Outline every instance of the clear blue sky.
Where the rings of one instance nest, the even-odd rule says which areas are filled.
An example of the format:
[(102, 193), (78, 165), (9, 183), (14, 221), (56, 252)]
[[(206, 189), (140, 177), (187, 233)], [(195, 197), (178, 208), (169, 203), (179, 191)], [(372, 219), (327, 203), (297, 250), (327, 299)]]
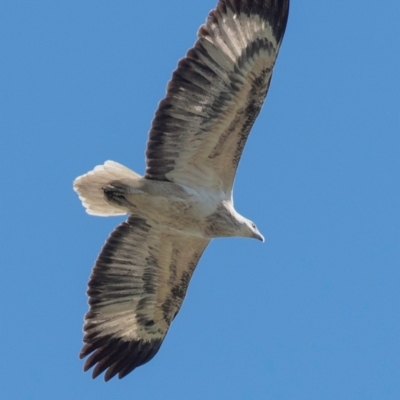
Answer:
[(268, 98), (246, 146), (235, 184), (235, 205), (239, 212), (254, 220), (266, 238), (266, 243), (243, 239), (217, 239), (208, 247), (196, 271), (184, 304), (156, 358), (121, 381), (115, 379), (106, 384), (82, 371), (83, 362), (78, 359), (82, 337), (82, 318), (87, 309), (86, 286), (93, 262), (110, 231), (122, 220), (88, 217), (72, 189), (72, 179), (110, 158), (144, 173), (144, 151), (151, 120), (178, 60), (194, 42), (197, 29), (217, 0), (85, 1), (3, 0), (0, 4), (0, 174), (1, 182), (0, 353), (1, 399), (274, 399), (400, 399), (400, 4), (398, 0), (292, 1), (288, 26)]

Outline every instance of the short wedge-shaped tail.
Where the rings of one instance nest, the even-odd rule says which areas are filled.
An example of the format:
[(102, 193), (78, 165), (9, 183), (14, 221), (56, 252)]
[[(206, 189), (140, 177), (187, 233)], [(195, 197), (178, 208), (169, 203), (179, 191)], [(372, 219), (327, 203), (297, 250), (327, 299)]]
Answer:
[(107, 161), (102, 165), (96, 166), (93, 170), (75, 179), (73, 186), (88, 214), (99, 216), (115, 216), (127, 214), (127, 210), (114, 204), (110, 204), (107, 200), (103, 188), (113, 181), (128, 180), (136, 180), (141, 178), (141, 176), (128, 168), (118, 163), (111, 161)]

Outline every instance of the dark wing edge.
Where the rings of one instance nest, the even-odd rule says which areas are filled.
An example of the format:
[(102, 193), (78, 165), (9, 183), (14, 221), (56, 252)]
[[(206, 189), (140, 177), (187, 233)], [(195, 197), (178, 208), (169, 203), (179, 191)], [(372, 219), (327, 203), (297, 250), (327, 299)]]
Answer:
[(121, 379), (135, 369), (151, 360), (158, 351), (169, 328), (171, 322), (178, 312), (184, 299), (189, 282), (200, 257), (209, 242), (208, 240), (168, 234), (161, 231), (143, 218), (132, 216), (126, 221), (119, 225), (111, 234), (98, 257), (89, 280), (88, 291), (90, 309), (85, 316), (83, 347), (80, 353), (80, 359), (89, 356), (84, 365), (84, 372), (94, 366), (92, 375), (94, 379), (106, 370), (104, 378), (106, 382), (116, 375)]
[[(269, 86), (272, 70), (286, 27), (289, 8), (289, 0), (220, 0), (216, 9), (210, 12), (205, 25), (200, 27), (197, 40), (194, 46), (179, 63), (167, 88), (167, 95), (160, 103), (155, 115), (149, 135), (146, 154), (147, 167), (145, 177), (149, 179), (179, 181), (183, 175), (192, 173), (197, 181), (202, 180), (201, 173), (207, 174), (207, 163), (211, 164), (213, 170), (220, 168), (216, 173), (225, 174), (226, 166), (217, 159), (227, 153), (233, 160), (233, 173), (225, 178), (225, 186), (232, 184), (239, 159), (251, 128), (261, 108)], [(257, 77), (249, 64), (256, 63), (260, 52), (269, 53), (271, 60), (270, 65), (257, 66)], [(195, 152), (201, 153), (204, 158), (196, 166), (200, 173), (191, 169)], [(243, 94), (243, 86), (251, 86), (253, 91)], [(265, 25), (264, 35), (260, 35), (257, 29)], [(208, 139), (210, 132), (219, 137)], [(179, 169), (184, 171), (179, 177)], [(207, 139), (210, 143), (202, 144)]]

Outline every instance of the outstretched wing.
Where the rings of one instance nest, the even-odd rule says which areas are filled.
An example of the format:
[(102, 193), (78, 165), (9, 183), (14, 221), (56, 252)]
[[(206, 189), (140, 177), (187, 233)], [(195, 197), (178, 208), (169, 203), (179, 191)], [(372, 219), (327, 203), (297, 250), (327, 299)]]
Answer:
[(200, 27), (195, 45), (179, 63), (177, 69), (168, 85), (166, 98), (161, 101), (153, 121), (146, 152), (147, 160), (146, 179), (167, 180), (192, 186), (199, 186), (221, 190), (230, 195), (238, 163), (251, 128), (261, 108), (268, 89), (273, 69), (284, 33), (288, 16), (289, 0), (219, 0), (216, 9), (209, 14), (206, 24)]
[(128, 220), (117, 227), (109, 237), (98, 258), (89, 281), (88, 290), (90, 310), (85, 316), (84, 335), (84, 345), (80, 354), (81, 359), (89, 355), (84, 367), (85, 371), (94, 366), (93, 379), (107, 369), (105, 376), (106, 381), (118, 374), (121, 379), (135, 368), (149, 361), (158, 351), (173, 319), (181, 307), (189, 282), (200, 257), (208, 244), (209, 240), (164, 232), (151, 222), (132, 215)]

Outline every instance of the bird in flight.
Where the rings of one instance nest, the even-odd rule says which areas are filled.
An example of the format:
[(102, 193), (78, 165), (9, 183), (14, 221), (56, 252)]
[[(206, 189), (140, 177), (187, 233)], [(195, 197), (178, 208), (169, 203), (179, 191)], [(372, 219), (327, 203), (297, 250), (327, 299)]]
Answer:
[(85, 371), (93, 367), (93, 379), (105, 371), (104, 377), (106, 381), (117, 375), (122, 378), (154, 357), (161, 345), (172, 321), (180, 309), (193, 273), (203, 252), (214, 237), (246, 237), (265, 240), (254, 223), (237, 213), (233, 205), (232, 190), (235, 175), (240, 158), (251, 128), (261, 108), (270, 84), (273, 69), (285, 31), (289, 8), (289, 0), (219, 0), (215, 9), (210, 12), (205, 24), (200, 27), (195, 44), (179, 62), (167, 87), (166, 97), (159, 103), (149, 134), (146, 152), (146, 169), (144, 177), (113, 161), (108, 161), (74, 180), (74, 187), (88, 214), (100, 216), (130, 215), (109, 236), (96, 261), (88, 284), (89, 310), (85, 316), (83, 347), (79, 357), (88, 357), (84, 366)]

